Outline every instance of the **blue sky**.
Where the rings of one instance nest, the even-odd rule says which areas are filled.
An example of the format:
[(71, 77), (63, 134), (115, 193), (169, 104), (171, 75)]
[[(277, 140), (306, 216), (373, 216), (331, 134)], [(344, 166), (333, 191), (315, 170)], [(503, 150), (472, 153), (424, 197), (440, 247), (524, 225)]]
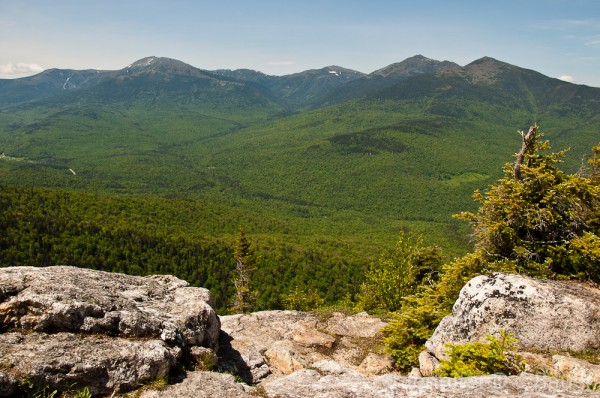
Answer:
[(186, 1), (180, 0), (117, 1), (113, 0), (0, 0), (0, 78), (11, 78), (34, 74), (46, 68), (98, 69), (120, 69), (140, 58), (153, 55), (179, 59), (196, 67), (209, 70), (247, 68), (274, 75), (289, 74), (331, 65), (337, 65), (367, 73), (417, 54), (465, 65), (483, 56), (488, 56), (522, 67), (536, 70), (548, 76), (567, 79), (577, 83), (600, 87), (600, 0), (538, 0), (534, 1), (432, 0), (405, 1), (401, 0), (305, 0), (301, 1), (269, 0)]

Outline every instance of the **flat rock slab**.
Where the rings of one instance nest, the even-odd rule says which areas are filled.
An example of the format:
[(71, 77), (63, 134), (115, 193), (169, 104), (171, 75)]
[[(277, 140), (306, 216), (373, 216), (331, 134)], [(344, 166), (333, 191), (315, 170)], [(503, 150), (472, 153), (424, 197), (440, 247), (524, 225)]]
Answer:
[(0, 335), (0, 359), (4, 376), (4, 382), (0, 391), (13, 392), (18, 385), (18, 380), (24, 376), (36, 386), (48, 385), (65, 390), (88, 387), (93, 394), (108, 394), (129, 391), (155, 379), (167, 375), (181, 353), (180, 347), (171, 347), (159, 340), (134, 341), (129, 339), (101, 336), (93, 336), (68, 333), (47, 334), (33, 333), (24, 334), (13, 332)]
[(217, 348), (220, 323), (211, 305), (212, 299), (207, 289), (189, 287), (188, 283), (175, 277), (163, 275), (140, 277), (65, 266), (43, 267), (10, 267), (0, 269), (0, 330), (26, 330), (49, 333), (65, 332), (92, 333), (126, 337), (160, 338), (168, 342)]
[(456, 379), (452, 378), (413, 378), (390, 374), (368, 378), (349, 370), (344, 370), (331, 364), (316, 363), (313, 369), (305, 369), (277, 379), (267, 381), (261, 384), (264, 397), (275, 398), (350, 398), (369, 397), (452, 398), (549, 398), (553, 397), (570, 398), (598, 398), (598, 393), (555, 378), (531, 375), (511, 376), (502, 376), (494, 375)]
[(189, 372), (186, 378), (180, 383), (169, 386), (159, 391), (145, 391), (141, 393), (140, 398), (239, 398), (253, 398), (260, 397), (254, 388), (235, 382), (233, 375), (211, 372), (200, 371), (198, 372)]

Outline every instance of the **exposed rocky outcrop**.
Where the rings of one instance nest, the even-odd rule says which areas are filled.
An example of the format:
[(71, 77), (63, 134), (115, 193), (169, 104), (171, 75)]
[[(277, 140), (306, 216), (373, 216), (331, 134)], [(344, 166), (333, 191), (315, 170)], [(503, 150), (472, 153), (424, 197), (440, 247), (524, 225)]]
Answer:
[(519, 397), (538, 398), (558, 397), (565, 398), (575, 398), (598, 397), (597, 393), (554, 378), (530, 375), (512, 376), (511, 377), (495, 375), (459, 379), (449, 378), (414, 378), (391, 374), (367, 378), (357, 372), (342, 367), (334, 362), (325, 361), (313, 364), (312, 368), (299, 371), (287, 376), (268, 381), (261, 384), (265, 396), (281, 398), (302, 398), (306, 397), (323, 398), (371, 397), (397, 397), (426, 398), (432, 397), (447, 398), (515, 398)]
[(556, 378), (525, 374), (518, 376), (508, 376), (494, 375), (459, 379), (447, 378), (414, 378), (393, 374), (387, 374), (370, 378), (330, 360), (313, 363), (312, 367), (265, 381), (254, 387), (235, 382), (233, 376), (210, 372), (190, 372), (185, 380), (160, 391), (146, 391), (141, 394), (141, 398), (153, 398), (157, 397), (180, 398), (186, 397), (245, 398), (257, 397), (270, 398), (362, 398), (384, 397), (407, 398), (482, 398), (550, 398), (554, 397), (567, 398), (598, 398), (598, 393)]
[(171, 346), (160, 340), (135, 340), (94, 335), (80, 335), (62, 332), (51, 335), (36, 333), (25, 334), (13, 332), (0, 335), (0, 352), (4, 367), (5, 377), (11, 377), (11, 381), (6, 383), (4, 389), (12, 393), (17, 387), (19, 379), (26, 379), (38, 386), (53, 386), (64, 389), (88, 387), (94, 394), (108, 394), (114, 391), (129, 391), (137, 388), (142, 384), (166, 375), (181, 356), (181, 348)]
[(600, 292), (592, 288), (567, 282), (534, 279), (521, 275), (496, 273), (492, 275), (475, 277), (463, 287), (453, 309), (452, 315), (443, 319), (433, 335), (426, 344), (427, 349), (438, 358), (444, 358), (444, 343), (463, 343), (473, 341), (483, 341), (488, 334), (497, 334), (501, 329), (515, 334), (522, 347), (535, 350), (576, 351), (600, 348)]
[[(587, 287), (500, 274), (475, 278), (462, 290), (451, 317), (446, 318), (427, 345), (431, 349), (421, 354), (421, 366), (408, 377), (393, 373), (391, 358), (379, 352), (379, 333), (386, 323), (364, 313), (352, 315), (337, 313), (322, 317), (295, 311), (269, 311), (218, 318), (211, 307), (211, 297), (206, 289), (188, 287), (187, 283), (171, 276), (136, 277), (68, 267), (29, 268), (0, 268), (0, 396), (13, 396), (25, 378), (35, 385), (63, 389), (88, 387), (95, 396), (109, 396), (135, 389), (143, 384), (165, 376), (184, 362), (199, 360), (198, 368), (207, 369), (216, 361), (218, 370), (235, 374), (188, 370), (187, 374), (158, 392), (144, 388), (135, 393), (142, 397), (223, 397), (244, 398), (260, 396), (267, 398), (316, 397), (482, 397), (597, 397), (598, 393), (564, 380), (593, 386), (600, 374), (600, 366), (567, 356), (542, 354), (539, 347), (596, 348), (599, 341), (599, 300), (596, 291)], [(455, 379), (421, 376), (431, 375), (443, 356), (443, 343), (479, 340), (501, 329), (513, 332), (528, 347), (538, 351), (526, 353), (530, 371), (542, 370), (553, 378), (528, 374), (507, 377), (498, 375)], [(532, 328), (547, 341), (535, 345)]]
[(67, 389), (75, 383), (79, 386), (86, 386), (97, 395), (130, 390), (157, 377), (163, 377), (191, 347), (198, 345), (218, 349), (219, 320), (210, 305), (212, 300), (208, 289), (190, 287), (186, 282), (171, 276), (138, 277), (63, 266), (42, 268), (28, 267), (0, 268), (0, 356), (2, 363), (0, 370), (0, 381), (6, 380), (0, 391), (14, 389), (17, 379), (26, 378), (37, 385), (49, 385)]
[(593, 382), (600, 383), (600, 379), (590, 374), (584, 375), (586, 368), (592, 372), (593, 367), (584, 367), (573, 358), (574, 362), (567, 366), (564, 359), (552, 362), (547, 355), (539, 354), (546, 352), (577, 352), (600, 349), (600, 291), (592, 287), (571, 282), (532, 279), (522, 275), (496, 273), (491, 275), (475, 277), (463, 287), (453, 309), (452, 315), (444, 318), (426, 344), (427, 351), (422, 353), (420, 357), (421, 374), (430, 375), (437, 366), (438, 360), (446, 358), (445, 347), (447, 343), (459, 344), (476, 341), (484, 341), (487, 334), (498, 335), (501, 330), (513, 333), (519, 342), (521, 350), (538, 353), (523, 353), (532, 370), (538, 370), (574, 381), (589, 384)]
[(373, 352), (378, 343), (378, 333), (386, 324), (379, 319), (362, 313), (351, 316), (335, 313), (324, 321), (316, 316), (296, 311), (265, 311), (251, 314), (226, 316), (221, 317), (223, 335), (221, 343), (222, 368), (241, 374), (248, 383), (257, 383), (272, 374), (276, 376), (285, 375), (308, 367), (316, 362), (333, 359), (346, 366), (366, 375), (382, 374), (391, 370), (392, 364), (390, 357)]

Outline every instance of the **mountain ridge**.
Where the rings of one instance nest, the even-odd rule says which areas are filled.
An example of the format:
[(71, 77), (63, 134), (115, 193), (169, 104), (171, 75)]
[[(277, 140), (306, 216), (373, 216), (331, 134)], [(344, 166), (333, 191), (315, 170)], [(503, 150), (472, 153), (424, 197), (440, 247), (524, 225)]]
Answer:
[[(422, 55), (415, 55), (400, 62), (396, 62), (367, 74), (342, 67), (333, 65), (281, 76), (269, 75), (250, 69), (238, 69), (234, 70), (220, 69), (211, 71), (197, 68), (191, 65), (172, 58), (152, 56), (142, 58), (118, 70), (100, 70), (48, 69), (36, 75), (15, 79), (0, 79), (0, 108), (43, 99), (62, 96), (66, 91), (88, 89), (112, 79), (122, 80), (130, 77), (153, 76), (169, 80), (176, 76), (180, 78), (215, 79), (216, 84), (249, 84), (268, 98), (291, 110), (313, 109), (371, 95), (404, 80), (423, 75), (437, 74), (470, 76), (472, 82), (492, 83), (498, 73), (509, 70), (527, 70), (486, 56), (462, 66), (450, 61), (440, 61), (428, 58)], [(569, 85), (584, 87), (588, 86), (564, 82)]]

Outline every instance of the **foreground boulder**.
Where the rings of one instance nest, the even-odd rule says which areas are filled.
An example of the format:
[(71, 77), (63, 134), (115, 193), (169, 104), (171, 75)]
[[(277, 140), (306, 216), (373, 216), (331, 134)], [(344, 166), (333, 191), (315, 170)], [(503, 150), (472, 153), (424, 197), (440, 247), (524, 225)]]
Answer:
[(445, 358), (444, 347), (446, 343), (462, 343), (485, 340), (487, 334), (498, 334), (501, 329), (514, 334), (519, 341), (522, 348), (537, 351), (567, 351), (576, 352), (593, 349), (600, 349), (600, 291), (584, 285), (569, 282), (533, 279), (522, 275), (495, 273), (495, 274), (475, 277), (464, 286), (453, 308), (452, 315), (445, 317), (426, 344), (427, 350), (439, 359)]
[(171, 276), (138, 277), (64, 266), (42, 268), (28, 267), (0, 268), (0, 349), (1, 366), (0, 375), (0, 394), (10, 395), (19, 379), (27, 379), (37, 385), (49, 385), (61, 389), (69, 389), (74, 383), (81, 388), (88, 387), (93, 394), (107, 394), (131, 390), (146, 382), (165, 376), (181, 357), (194, 346), (202, 346), (217, 350), (220, 321), (211, 307), (212, 300), (208, 289), (189, 287), (188, 283)]
[(526, 369), (531, 372), (538, 371), (578, 383), (589, 385), (600, 383), (600, 367), (574, 358), (559, 356), (552, 357), (551, 353), (562, 352), (568, 353), (593, 352), (600, 349), (600, 291), (587, 285), (571, 282), (533, 279), (522, 275), (496, 273), (491, 275), (475, 277), (464, 286), (453, 308), (452, 315), (445, 317), (425, 345), (426, 349), (419, 357), (420, 373), (430, 377), (439, 365), (439, 360), (447, 358), (445, 344), (461, 344), (477, 341), (484, 341), (487, 335), (498, 335), (501, 330), (514, 334), (517, 339), (526, 362)]
[(142, 383), (151, 381), (166, 375), (181, 355), (181, 348), (171, 347), (162, 341), (158, 340), (137, 341), (123, 338), (110, 338), (102, 336), (88, 336), (62, 332), (50, 336), (38, 333), (23, 334), (14, 332), (0, 335), (0, 351), (7, 378), (4, 385), (5, 395), (12, 395), (17, 388), (19, 380), (27, 379), (36, 386), (50, 386), (65, 389), (81, 389), (87, 386), (93, 394), (108, 393), (114, 391), (128, 391), (138, 388)]

